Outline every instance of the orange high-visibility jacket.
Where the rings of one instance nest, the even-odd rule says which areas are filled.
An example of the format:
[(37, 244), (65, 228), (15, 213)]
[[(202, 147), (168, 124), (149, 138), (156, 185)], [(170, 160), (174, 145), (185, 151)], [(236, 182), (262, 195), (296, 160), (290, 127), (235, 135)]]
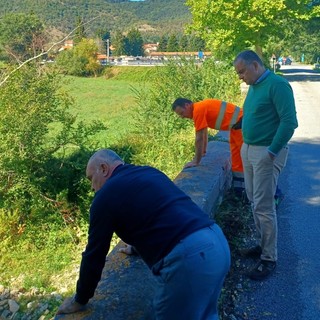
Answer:
[(207, 99), (202, 101), (193, 103), (193, 119), (196, 132), (205, 128), (209, 128), (226, 131), (230, 131), (230, 145), (231, 157), (232, 171), (235, 176), (243, 176), (243, 168), (240, 153), (241, 146), (243, 142), (242, 134), (242, 130), (235, 130), (231, 128), (242, 116), (243, 112), (241, 108), (231, 103), (215, 99)]

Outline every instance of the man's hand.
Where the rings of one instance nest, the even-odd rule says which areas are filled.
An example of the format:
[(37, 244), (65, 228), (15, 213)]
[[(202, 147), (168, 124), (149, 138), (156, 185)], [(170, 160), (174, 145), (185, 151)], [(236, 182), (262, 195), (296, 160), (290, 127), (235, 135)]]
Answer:
[(85, 305), (79, 304), (81, 303), (76, 302), (74, 298), (67, 298), (59, 308), (57, 312), (57, 314), (68, 314), (78, 312), (85, 310)]
[(274, 161), (276, 157), (275, 155), (268, 150), (268, 153), (271, 160)]
[(187, 168), (195, 167), (199, 165), (194, 161), (190, 161), (192, 162), (187, 162), (189, 163), (185, 164), (184, 169)]
[(119, 249), (119, 252), (124, 253), (128, 255), (137, 255), (137, 251), (134, 248), (134, 247), (128, 244), (125, 244), (125, 246)]

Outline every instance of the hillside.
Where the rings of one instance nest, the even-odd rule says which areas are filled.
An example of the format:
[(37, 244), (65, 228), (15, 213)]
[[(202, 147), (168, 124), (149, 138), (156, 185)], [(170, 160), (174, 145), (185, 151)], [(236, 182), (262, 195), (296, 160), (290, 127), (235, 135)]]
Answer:
[(46, 24), (48, 28), (56, 29), (65, 33), (74, 28), (78, 17), (82, 18), (84, 22), (88, 21), (95, 17), (97, 18), (88, 25), (86, 32), (89, 36), (95, 34), (97, 30), (110, 31), (120, 30), (125, 31), (133, 27), (137, 27), (146, 33), (160, 35), (169, 33), (182, 31), (184, 24), (190, 21), (191, 15), (188, 8), (185, 4), (185, 0), (151, 0), (139, 1), (95, 0), (53, 0), (49, 1), (43, 0), (0, 0), (0, 17), (9, 12), (23, 12), (28, 13), (32, 12), (38, 15)]

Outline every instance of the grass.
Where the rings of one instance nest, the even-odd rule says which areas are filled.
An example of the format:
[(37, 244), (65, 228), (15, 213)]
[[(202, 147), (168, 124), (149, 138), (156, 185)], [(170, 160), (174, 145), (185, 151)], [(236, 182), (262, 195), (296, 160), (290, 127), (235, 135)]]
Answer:
[[(22, 313), (26, 311), (26, 304), (33, 300), (41, 301), (43, 299), (48, 302), (49, 311), (42, 319), (50, 319), (61, 301), (53, 301), (50, 292), (55, 291), (68, 296), (74, 293), (81, 254), (85, 247), (86, 241), (87, 223), (83, 222), (81, 226), (64, 225), (56, 226), (47, 221), (47, 229), (42, 223), (38, 226), (27, 228), (23, 235), (14, 240), (14, 246), (0, 246), (0, 283), (12, 289), (18, 290)], [(131, 110), (135, 104), (135, 97), (133, 89), (144, 87), (148, 88), (148, 79), (152, 79), (154, 72), (154, 68), (128, 67), (121, 67), (106, 71), (105, 76), (97, 78), (88, 78), (66, 77), (67, 83), (64, 89), (76, 100), (70, 111), (77, 116), (78, 120), (89, 123), (95, 120), (101, 120), (108, 129), (95, 137), (100, 146), (106, 147), (121, 146), (131, 133), (134, 129)], [(175, 148), (180, 151), (177, 155), (178, 159), (166, 157), (167, 162), (171, 159), (173, 166), (177, 167), (177, 163), (185, 161), (184, 157), (186, 152), (181, 146), (182, 137), (177, 137)], [(163, 155), (159, 155), (159, 146), (152, 141), (152, 150), (148, 150), (150, 158), (162, 159)], [(31, 310), (31, 318), (40, 318), (39, 310)], [(114, 237), (111, 248), (117, 243), (118, 239)], [(0, 216), (0, 225), (6, 226), (5, 220), (1, 221)], [(125, 141), (128, 146), (132, 145), (132, 141)], [(34, 291), (36, 286), (36, 296), (29, 293)], [(172, 168), (177, 172), (182, 168)], [(193, 145), (190, 146), (193, 153)], [(194, 134), (192, 129), (192, 139)]]
[(108, 131), (100, 133), (94, 137), (106, 147), (116, 144), (127, 136), (133, 129), (133, 121), (131, 110), (136, 103), (134, 90), (148, 87), (148, 81), (154, 77), (155, 73), (155, 68), (129, 67), (113, 67), (111, 71), (106, 71), (106, 76), (94, 78), (66, 77), (67, 83), (65, 89), (75, 99), (75, 106), (71, 108), (72, 114), (77, 115), (78, 120), (89, 123), (95, 120), (101, 120), (106, 126)]
[[(31, 226), (25, 227), (21, 235), (13, 228), (17, 228), (14, 223), (12, 232), (14, 239), (8, 239), (6, 232), (2, 242), (3, 246), (0, 249), (0, 284), (14, 291), (18, 290), (20, 294), (21, 311), (26, 311), (26, 304), (34, 299), (38, 301), (43, 299), (47, 301), (51, 300), (50, 292), (56, 291), (69, 296), (74, 292), (81, 255), (86, 243), (87, 224), (85, 222), (82, 226), (52, 225), (50, 221), (44, 222), (39, 228)], [(70, 110), (79, 120), (89, 123), (95, 120), (101, 120), (107, 127), (107, 131), (95, 138), (106, 147), (119, 143), (132, 129), (130, 111), (136, 101), (132, 89), (140, 86), (138, 71), (127, 69), (128, 81), (124, 75), (115, 74), (109, 79), (104, 77), (96, 78), (88, 78), (66, 77), (67, 83), (64, 89), (75, 99), (75, 104)], [(50, 304), (54, 311), (62, 301)], [(111, 249), (117, 244), (118, 240), (115, 236), (111, 244)], [(35, 310), (31, 317), (39, 318), (38, 310)], [(42, 319), (50, 319), (54, 313), (50, 312)], [(4, 226), (6, 217), (0, 218), (0, 224)], [(36, 288), (37, 295), (29, 295)]]
[(131, 125), (130, 108), (134, 105), (135, 101), (132, 89), (134, 85), (139, 85), (132, 82), (123, 80), (117, 80), (101, 78), (82, 78), (70, 77), (66, 89), (76, 101), (75, 107), (71, 109), (71, 112), (76, 115), (79, 120), (89, 123), (95, 120), (100, 120), (107, 126), (107, 132), (99, 134), (96, 138), (100, 141), (105, 141), (107, 145), (115, 143), (130, 131)]

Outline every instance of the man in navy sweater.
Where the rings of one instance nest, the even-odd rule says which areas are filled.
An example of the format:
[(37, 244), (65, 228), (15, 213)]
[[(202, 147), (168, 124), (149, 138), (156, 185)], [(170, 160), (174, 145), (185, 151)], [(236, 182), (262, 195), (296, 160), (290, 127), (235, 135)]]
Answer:
[(93, 295), (101, 276), (111, 239), (114, 232), (124, 241), (133, 246), (151, 270), (158, 283), (154, 303), (154, 311), (155, 319), (195, 320), (200, 319), (218, 319), (217, 303), (223, 285), (224, 279), (230, 267), (230, 251), (226, 240), (220, 228), (184, 193), (164, 174), (157, 169), (146, 166), (138, 166), (127, 164), (114, 152), (108, 149), (104, 149), (96, 152), (90, 159), (88, 163), (86, 173), (96, 193), (90, 209), (90, 222), (88, 240), (86, 248), (82, 255), (79, 277), (75, 297), (61, 305), (57, 314), (70, 313), (80, 311)]

